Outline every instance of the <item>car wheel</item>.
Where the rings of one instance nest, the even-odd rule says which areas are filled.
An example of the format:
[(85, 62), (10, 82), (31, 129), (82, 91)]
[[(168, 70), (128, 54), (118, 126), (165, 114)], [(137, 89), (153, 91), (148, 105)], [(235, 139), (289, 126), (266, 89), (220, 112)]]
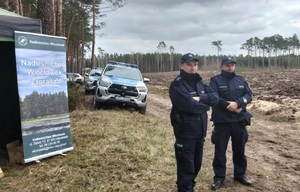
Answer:
[(138, 112), (142, 114), (145, 114), (146, 112), (146, 106), (144, 107), (137, 108)]

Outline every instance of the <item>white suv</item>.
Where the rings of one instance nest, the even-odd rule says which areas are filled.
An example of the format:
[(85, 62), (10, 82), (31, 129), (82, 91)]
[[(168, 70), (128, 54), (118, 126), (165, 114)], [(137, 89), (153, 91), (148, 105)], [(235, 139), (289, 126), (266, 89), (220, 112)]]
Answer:
[(96, 68), (92, 69), (86, 79), (88, 80), (86, 80), (85, 89), (85, 94), (94, 93), (95, 90), (97, 86), (97, 82), (99, 79), (103, 70), (103, 68)]
[(82, 85), (84, 82), (84, 77), (83, 77), (78, 73), (67, 73), (67, 81), (72, 81), (79, 85)]
[(104, 69), (100, 78), (97, 83), (97, 87), (94, 95), (93, 102), (93, 107), (98, 108), (105, 104), (115, 103), (124, 106), (134, 107), (138, 111), (143, 114), (146, 112), (147, 100), (148, 90), (144, 82), (149, 82), (149, 79), (143, 78), (136, 64), (131, 64), (114, 61), (109, 61)]

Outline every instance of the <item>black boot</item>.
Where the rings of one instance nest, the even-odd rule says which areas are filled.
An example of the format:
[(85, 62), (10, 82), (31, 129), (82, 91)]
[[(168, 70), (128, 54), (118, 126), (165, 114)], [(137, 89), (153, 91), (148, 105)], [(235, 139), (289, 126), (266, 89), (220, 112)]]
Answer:
[(222, 186), (223, 182), (224, 181), (219, 180), (215, 180), (213, 184), (211, 185), (211, 189), (214, 190), (216, 190)]
[(245, 177), (241, 177), (243, 178), (234, 178), (234, 181), (236, 181), (242, 184), (247, 186), (251, 186), (252, 184), (252, 182)]

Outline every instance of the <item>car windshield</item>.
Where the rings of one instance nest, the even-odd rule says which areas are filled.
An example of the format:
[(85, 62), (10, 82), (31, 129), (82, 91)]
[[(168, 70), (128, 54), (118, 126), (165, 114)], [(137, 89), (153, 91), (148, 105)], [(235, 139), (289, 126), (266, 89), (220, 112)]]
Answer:
[(141, 81), (141, 77), (140, 73), (137, 69), (126, 67), (120, 67), (112, 66), (108, 66), (105, 71), (104, 74), (104, 75), (108, 76), (112, 76), (117, 77), (129, 79)]
[(67, 73), (67, 77), (69, 78), (73, 78), (77, 77), (76, 74), (72, 73)]
[(98, 68), (96, 69), (92, 69), (90, 72), (90, 76), (100, 76), (103, 70), (102, 68)]

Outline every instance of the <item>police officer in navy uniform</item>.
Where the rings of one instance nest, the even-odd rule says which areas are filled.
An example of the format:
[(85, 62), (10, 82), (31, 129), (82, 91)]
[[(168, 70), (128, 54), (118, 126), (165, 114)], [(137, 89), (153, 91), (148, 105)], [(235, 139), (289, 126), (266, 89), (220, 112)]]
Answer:
[(174, 145), (177, 165), (177, 184), (178, 192), (194, 192), (195, 180), (202, 164), (202, 159), (204, 140), (206, 134), (208, 117), (207, 116), (207, 111), (209, 110), (210, 106), (217, 105), (219, 99), (217, 95), (208, 85), (204, 84), (201, 77), (197, 72), (199, 59), (193, 53), (187, 53), (182, 56), (180, 63), (180, 74), (170, 83), (169, 95), (172, 103), (172, 107), (170, 116), (176, 141)]
[(213, 129), (211, 140), (215, 147), (214, 160), (213, 158), (214, 181), (211, 187), (213, 191), (221, 187), (225, 179), (226, 171), (226, 154), (227, 146), (231, 136), (234, 170), (234, 180), (250, 187), (253, 184), (245, 176), (247, 166), (247, 162), (245, 154), (245, 145), (248, 140), (248, 132), (246, 126), (250, 124), (250, 118), (253, 116), (246, 110), (246, 106), (252, 101), (252, 92), (244, 77), (236, 74), (235, 69), (236, 62), (230, 57), (226, 57), (222, 59), (221, 66), (221, 73), (211, 78), (210, 83), (210, 87), (215, 90), (216, 90), (219, 96), (219, 101), (218, 105), (212, 108), (212, 120), (214, 124), (214, 131)]

